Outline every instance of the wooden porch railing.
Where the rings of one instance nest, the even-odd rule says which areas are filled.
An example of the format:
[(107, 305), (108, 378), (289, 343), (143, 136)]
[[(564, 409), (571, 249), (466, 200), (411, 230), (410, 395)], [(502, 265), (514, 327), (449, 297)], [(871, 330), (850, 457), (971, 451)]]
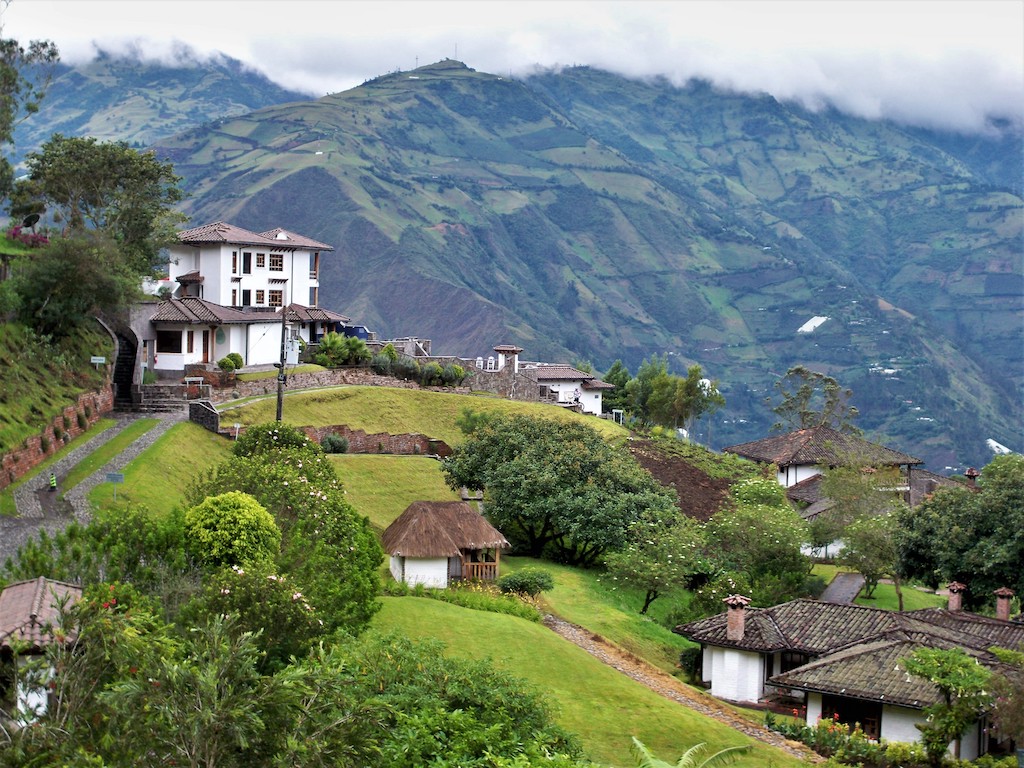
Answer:
[(498, 575), (498, 562), (464, 562), (462, 565), (462, 580), (472, 580), (493, 581), (497, 579)]

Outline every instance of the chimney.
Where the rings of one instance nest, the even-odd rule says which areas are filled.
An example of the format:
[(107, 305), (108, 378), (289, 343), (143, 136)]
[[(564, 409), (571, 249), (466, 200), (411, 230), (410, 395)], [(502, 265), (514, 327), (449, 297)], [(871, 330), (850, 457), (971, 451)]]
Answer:
[(728, 605), (726, 635), (728, 640), (732, 642), (739, 642), (743, 640), (745, 629), (745, 608), (750, 602), (750, 598), (737, 594), (729, 596), (722, 601)]
[(969, 467), (965, 472), (965, 476), (967, 480), (967, 483), (970, 488), (976, 488), (976, 479), (980, 476), (980, 472), (973, 467)]
[(1013, 590), (1006, 587), (1002, 587), (994, 591), (996, 598), (996, 618), (1003, 621), (1009, 621), (1010, 617), (1010, 606), (1011, 600), (1015, 593)]
[(966, 585), (956, 581), (952, 581), (947, 586), (949, 592), (949, 596), (947, 610), (951, 612), (959, 612), (962, 608), (962, 592), (966, 589)]

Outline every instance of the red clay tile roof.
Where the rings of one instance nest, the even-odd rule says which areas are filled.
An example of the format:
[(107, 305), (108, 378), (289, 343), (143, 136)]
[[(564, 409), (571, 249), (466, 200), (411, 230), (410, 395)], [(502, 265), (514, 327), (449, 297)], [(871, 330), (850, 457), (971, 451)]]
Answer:
[[(954, 648), (958, 644), (933, 637), (908, 636), (881, 639), (860, 644), (832, 654), (771, 678), (770, 682), (775, 685), (886, 703), (920, 709), (940, 701), (941, 695), (935, 685), (926, 679), (908, 674), (903, 667), (903, 660), (920, 648)], [(985, 651), (964, 649), (971, 655), (991, 666), (997, 666), (993, 657)]]
[(520, 353), (524, 351), (523, 349), (517, 346), (510, 344), (502, 344), (494, 347), (493, 349), (495, 352), (516, 354)]
[(159, 303), (150, 321), (156, 323), (170, 323), (211, 325), (272, 322), (280, 319), (276, 311), (254, 312), (220, 305), (195, 297), (184, 297), (180, 299), (169, 299)]
[(528, 374), (533, 371), (538, 381), (565, 380), (573, 380), (584, 381), (594, 379), (593, 374), (583, 372), (568, 365), (550, 364), (552, 365), (539, 365), (534, 369), (525, 369), (524, 372)]
[(189, 284), (204, 283), (204, 277), (200, 274), (198, 270), (195, 270), (181, 275), (176, 278), (176, 281), (182, 284)]
[(290, 232), (281, 228), (277, 228), (261, 233), (256, 233), (222, 221), (212, 223), (178, 232), (178, 241), (188, 244), (225, 243), (243, 245), (262, 246), (278, 250), (301, 249), (333, 251), (333, 247), (307, 237)]
[(26, 644), (30, 652), (38, 653), (53, 640), (55, 628), (59, 622), (61, 606), (67, 607), (78, 601), (82, 595), (82, 588), (76, 585), (40, 578), (9, 584), (0, 594), (0, 648), (10, 648), (14, 645)]
[(799, 599), (768, 608), (746, 608), (744, 637), (739, 641), (729, 641), (726, 635), (726, 613), (678, 626), (674, 631), (694, 641), (710, 645), (764, 652), (792, 650), (818, 656), (898, 630), (939, 636), (966, 647), (984, 649), (997, 644), (1006, 647), (1015, 647), (1024, 641), (1024, 624), (990, 619), (965, 612), (951, 612), (941, 609), (904, 612), (889, 611), (850, 604), (836, 604), (813, 600)]
[(298, 248), (311, 250), (332, 251), (334, 250), (332, 246), (286, 230), (282, 228), (277, 228), (264, 232), (258, 234), (261, 236), (273, 241), (278, 248)]
[(435, 502), (419, 501), (411, 504), (385, 531), (382, 537), (383, 548), (388, 554), (398, 556), (432, 558), (458, 556), (462, 549), (508, 548), (510, 544), (505, 537), (467, 503), (461, 501)]
[(290, 304), (287, 308), (289, 319), (304, 322), (320, 321), (327, 322), (334, 322), (346, 324), (350, 322), (350, 318), (326, 309), (309, 307), (297, 304)]
[(727, 447), (722, 450), (756, 461), (775, 464), (781, 467), (796, 465), (811, 465), (834, 466), (846, 464), (852, 459), (875, 466), (914, 465), (923, 464), (922, 460), (852, 435), (847, 435), (825, 425), (799, 430), (778, 436)]

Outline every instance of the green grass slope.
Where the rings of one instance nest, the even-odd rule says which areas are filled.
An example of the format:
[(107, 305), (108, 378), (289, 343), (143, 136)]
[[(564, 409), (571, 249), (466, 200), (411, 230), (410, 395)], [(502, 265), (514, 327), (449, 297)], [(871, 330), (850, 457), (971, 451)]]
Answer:
[(92, 356), (103, 356), (112, 362), (114, 349), (112, 339), (98, 324), (55, 345), (19, 323), (0, 321), (0, 453), (17, 447), (25, 438), (36, 435), (83, 392), (100, 388), (105, 380), (105, 371), (97, 369), (88, 362)]
[[(456, 446), (464, 437), (455, 423), (462, 411), (468, 408), (476, 411), (512, 414), (534, 414), (554, 419), (580, 420), (596, 429), (609, 440), (625, 439), (628, 431), (610, 421), (573, 413), (557, 406), (424, 390), (383, 387), (353, 386), (310, 391), (289, 392), (285, 395), (283, 410), (283, 421), (298, 426), (344, 425), (370, 433), (386, 432), (391, 434), (418, 433)], [(222, 409), (223, 420), (248, 426), (276, 420), (276, 398), (272, 397), (249, 402), (242, 406)]]
[(559, 722), (580, 736), (590, 757), (603, 764), (622, 767), (634, 765), (629, 755), (630, 737), (635, 735), (657, 754), (673, 759), (694, 743), (705, 741), (714, 749), (732, 745), (755, 744), (754, 751), (737, 763), (744, 768), (796, 766), (800, 762), (780, 751), (755, 742), (731, 728), (654, 693), (540, 625), (510, 616), (470, 610), (420, 597), (384, 598), (384, 607), (374, 620), (374, 626), (383, 630), (395, 630), (414, 638), (436, 637), (447, 644), (449, 652), (477, 659), (488, 658), (546, 692), (560, 707)]

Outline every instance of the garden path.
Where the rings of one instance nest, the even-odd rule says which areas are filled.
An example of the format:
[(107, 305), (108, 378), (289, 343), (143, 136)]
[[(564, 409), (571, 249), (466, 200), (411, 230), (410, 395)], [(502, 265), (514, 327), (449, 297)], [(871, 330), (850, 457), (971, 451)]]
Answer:
[(808, 748), (737, 714), (723, 703), (706, 694), (700, 692), (633, 655), (623, 651), (599, 636), (581, 627), (548, 614), (544, 619), (545, 625), (559, 635), (580, 647), (601, 661), (660, 695), (714, 719), (756, 740), (780, 749), (802, 760), (817, 763), (824, 760)]

